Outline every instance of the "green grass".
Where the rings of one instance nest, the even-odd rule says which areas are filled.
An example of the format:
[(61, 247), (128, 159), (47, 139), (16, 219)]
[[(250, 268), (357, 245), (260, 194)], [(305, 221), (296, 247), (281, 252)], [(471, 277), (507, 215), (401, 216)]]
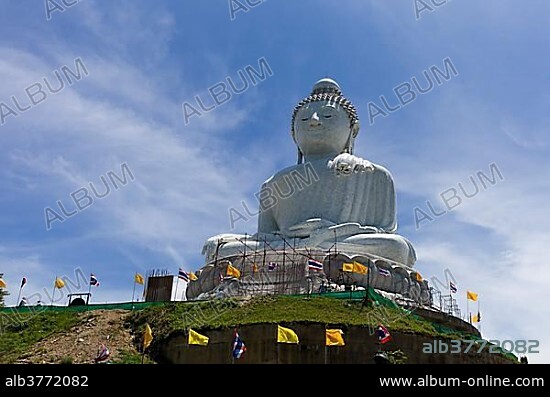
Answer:
[(0, 363), (11, 363), (21, 356), (39, 341), (55, 333), (66, 331), (68, 330), (79, 322), (78, 314), (74, 312), (44, 312), (39, 314), (27, 313), (22, 313), (14, 314), (2, 313), (0, 316)]
[[(136, 334), (142, 333), (145, 322), (150, 324), (155, 334), (155, 341), (159, 341), (176, 331), (181, 331), (191, 327), (195, 329), (211, 329), (228, 328), (240, 325), (264, 323), (318, 323), (332, 325), (376, 326), (381, 322), (391, 330), (437, 336), (441, 336), (439, 331), (430, 322), (408, 313), (401, 309), (380, 306), (362, 307), (361, 301), (351, 301), (321, 297), (308, 298), (287, 296), (278, 296), (274, 297), (259, 297), (247, 301), (226, 299), (207, 302), (187, 303), (174, 303), (133, 313), (128, 319)], [(446, 333), (444, 337), (449, 338), (457, 335)]]
[[(113, 364), (141, 364), (142, 360), (142, 355), (139, 353), (127, 350), (122, 350), (119, 354), (117, 358), (113, 360)], [(148, 356), (144, 356), (144, 364), (149, 364), (154, 363)]]

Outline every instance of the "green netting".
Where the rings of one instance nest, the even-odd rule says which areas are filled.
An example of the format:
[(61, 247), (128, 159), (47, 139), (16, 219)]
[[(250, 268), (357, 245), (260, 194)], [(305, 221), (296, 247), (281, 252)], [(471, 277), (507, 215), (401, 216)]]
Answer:
[(139, 310), (154, 306), (160, 306), (166, 304), (166, 302), (122, 302), (124, 303), (100, 304), (92, 304), (85, 306), (35, 306), (13, 307), (0, 307), (0, 313), (6, 313), (4, 314), (15, 313), (36, 313), (48, 311), (71, 311), (82, 312), (102, 309), (107, 310), (123, 309), (124, 310)]

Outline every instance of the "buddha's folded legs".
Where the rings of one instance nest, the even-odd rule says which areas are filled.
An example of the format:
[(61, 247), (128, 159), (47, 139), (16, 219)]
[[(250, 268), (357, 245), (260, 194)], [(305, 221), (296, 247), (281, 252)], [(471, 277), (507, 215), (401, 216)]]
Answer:
[(338, 245), (338, 251), (354, 254), (369, 254), (384, 258), (412, 268), (416, 260), (416, 254), (412, 245), (408, 240), (401, 236), (392, 234), (359, 234), (344, 239)]

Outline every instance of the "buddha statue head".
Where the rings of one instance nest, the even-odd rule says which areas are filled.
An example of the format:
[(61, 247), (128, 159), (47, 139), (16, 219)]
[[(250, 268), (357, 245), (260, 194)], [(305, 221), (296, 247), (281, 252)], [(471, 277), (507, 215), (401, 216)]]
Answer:
[(293, 112), (291, 134), (298, 148), (298, 164), (302, 163), (304, 156), (314, 158), (335, 156), (342, 153), (352, 154), (354, 142), (360, 127), (356, 110), (353, 104), (343, 96), (340, 86), (333, 79), (325, 78), (316, 82), (310, 95), (297, 104)]

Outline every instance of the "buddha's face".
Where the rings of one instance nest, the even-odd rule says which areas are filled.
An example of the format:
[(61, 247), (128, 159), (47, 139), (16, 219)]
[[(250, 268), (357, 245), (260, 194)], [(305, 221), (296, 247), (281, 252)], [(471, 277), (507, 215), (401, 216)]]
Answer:
[(297, 111), (294, 122), (295, 140), (301, 152), (306, 156), (330, 155), (342, 153), (350, 136), (350, 119), (346, 111), (338, 104), (335, 105), (327, 101), (315, 101), (307, 104)]

